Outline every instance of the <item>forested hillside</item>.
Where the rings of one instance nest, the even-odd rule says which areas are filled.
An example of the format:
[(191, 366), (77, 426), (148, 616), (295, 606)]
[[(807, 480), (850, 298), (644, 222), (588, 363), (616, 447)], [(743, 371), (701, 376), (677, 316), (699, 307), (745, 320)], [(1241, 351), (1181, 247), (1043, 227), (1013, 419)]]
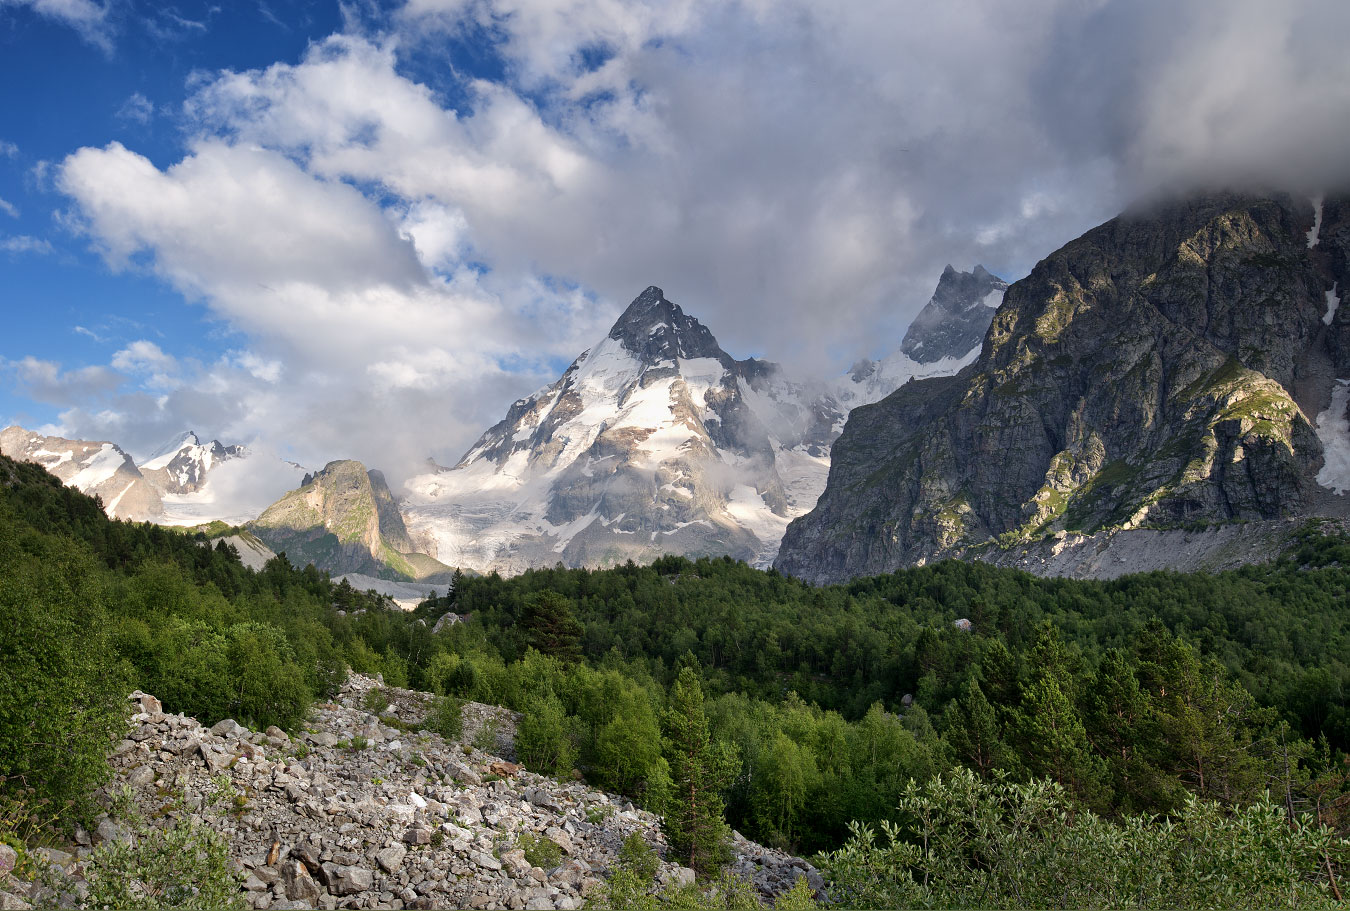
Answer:
[[(1174, 810), (1189, 792), (1239, 803), (1268, 789), (1339, 812), (1350, 726), (1346, 697), (1350, 676), (1350, 543), (1309, 526), (1302, 547), (1283, 563), (1215, 575), (1146, 574), (1104, 583), (1044, 578), (955, 561), (820, 589), (727, 560), (663, 559), (648, 567), (536, 571), (512, 579), (464, 577), (455, 592), (418, 609), (430, 619), (449, 606), (470, 618), (450, 634), (460, 658), (438, 658), (426, 685), (526, 705), (529, 697), (513, 693), (515, 661), (542, 675), (568, 717), (561, 723), (585, 762), (596, 762), (606, 749), (602, 718), (594, 717), (588, 694), (597, 669), (643, 691), (654, 706), (681, 663), (698, 665), (710, 694), (714, 731), (738, 747), (742, 767), (728, 794), (731, 822), (756, 836), (810, 849), (838, 843), (849, 821), (892, 817), (898, 795), (910, 777), (924, 780), (956, 764), (1020, 777), (1047, 776), (1063, 783), (1081, 804), (1109, 813)], [(528, 655), (531, 644), (564, 660), (554, 663)], [(576, 626), (560, 637), (561, 613)], [(647, 714), (640, 704), (629, 730)]]
[[(5, 657), (0, 698), (0, 774), (6, 796), (78, 819), (81, 803), (106, 773), (105, 755), (132, 687), (156, 693), (169, 711), (296, 729), (313, 700), (329, 697), (349, 667), (449, 697), (502, 704), (524, 712), (515, 741), (519, 757), (534, 770), (585, 779), (660, 812), (680, 810), (674, 783), (690, 781), (679, 744), (709, 733), (699, 759), (710, 797), (724, 799), (727, 822), (751, 837), (801, 852), (839, 848), (850, 838), (850, 823), (915, 825), (914, 808), (927, 805), (910, 784), (978, 791), (1024, 781), (1031, 790), (989, 799), (1030, 800), (1131, 825), (1138, 813), (1195, 814), (1193, 796), (1235, 809), (1256, 804), (1267, 791), (1286, 817), (1347, 830), (1350, 541), (1309, 527), (1297, 552), (1279, 563), (1211, 576), (1150, 574), (1101, 583), (1043, 579), (977, 564), (945, 563), (822, 589), (731, 561), (671, 558), (604, 571), (554, 569), (515, 578), (458, 576), (454, 589), (406, 614), (279, 557), (255, 574), (226, 546), (210, 547), (186, 534), (106, 519), (96, 501), (64, 487), (39, 468), (0, 459), (0, 651)], [(872, 850), (855, 838), (835, 866), (844, 882)], [(983, 785), (958, 785), (961, 766)], [(434, 627), (451, 610), (464, 621)]]

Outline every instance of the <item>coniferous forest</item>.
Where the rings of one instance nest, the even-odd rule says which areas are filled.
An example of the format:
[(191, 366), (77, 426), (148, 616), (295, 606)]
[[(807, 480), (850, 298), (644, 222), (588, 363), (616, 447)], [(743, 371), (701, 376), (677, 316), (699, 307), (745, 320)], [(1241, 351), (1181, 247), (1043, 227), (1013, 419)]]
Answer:
[[(278, 557), (257, 573), (243, 567), (230, 547), (159, 527), (108, 520), (97, 501), (67, 488), (35, 466), (0, 459), (0, 653), (0, 777), (8, 803), (56, 830), (86, 818), (133, 687), (159, 695), (167, 711), (295, 730), (313, 702), (330, 696), (350, 668), (445, 697), (505, 705), (522, 712), (516, 748), (527, 767), (562, 777), (573, 773), (667, 816), (671, 847), (700, 869), (715, 869), (730, 826), (757, 840), (820, 858), (840, 901), (854, 905), (1042, 905), (1054, 901), (1054, 883), (1103, 876), (1145, 905), (1187, 895), (1190, 904), (1225, 904), (1206, 883), (1245, 880), (1225, 857), (1268, 858), (1287, 878), (1264, 900), (1331, 901), (1339, 886), (1350, 828), (1350, 608), (1350, 540), (1309, 524), (1296, 550), (1271, 564), (1215, 575), (1145, 574), (1108, 582), (1053, 580), (956, 561), (820, 589), (726, 559), (670, 559), (600, 571), (552, 569), (511, 578), (458, 576), (452, 589), (407, 613)], [(1034, 895), (1003, 891), (1010, 869), (1042, 884)], [(1151, 862), (1131, 868), (1116, 861), (1131, 852)], [(431, 633), (447, 611), (464, 619)], [(1067, 903), (1131, 903), (1079, 896)], [(1187, 845), (1211, 845), (1198, 861)]]

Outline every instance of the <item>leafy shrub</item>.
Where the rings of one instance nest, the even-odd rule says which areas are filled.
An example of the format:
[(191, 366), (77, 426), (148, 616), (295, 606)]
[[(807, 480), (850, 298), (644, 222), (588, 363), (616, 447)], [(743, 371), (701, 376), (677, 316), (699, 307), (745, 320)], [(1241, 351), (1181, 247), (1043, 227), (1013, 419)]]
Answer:
[(853, 908), (1080, 907), (1205, 908), (1248, 907), (1336, 907), (1326, 873), (1350, 860), (1350, 844), (1323, 827), (1295, 818), (1292, 823), (1268, 795), (1254, 806), (1232, 810), (1190, 796), (1176, 820), (1162, 821), (1147, 815), (1128, 816), (1114, 822), (1071, 807), (1065, 788), (1045, 779), (1017, 785), (1001, 774), (987, 782), (965, 768), (923, 784), (911, 783), (898, 806), (909, 826), (881, 822), (881, 840), (871, 828), (855, 824), (852, 837), (842, 848), (819, 857), (836, 902)]
[(621, 846), (618, 857), (621, 865), (634, 873), (646, 883), (654, 878), (659, 866), (659, 858), (640, 832), (634, 832), (627, 836)]
[(206, 827), (195, 825), (188, 819), (181, 819), (165, 830), (140, 826), (133, 839), (103, 845), (92, 854), (85, 866), (89, 889), (87, 905), (93, 908), (144, 909), (242, 909), (246, 907), (239, 893), (239, 877), (229, 855), (229, 845), (221, 835)]
[(373, 688), (366, 691), (362, 698), (362, 707), (364, 711), (377, 716), (381, 715), (390, 707), (390, 700), (384, 689)]
[(425, 728), (439, 735), (448, 741), (458, 740), (461, 736), (463, 728), (462, 711), (463, 704), (460, 700), (449, 696), (438, 696), (434, 701), (424, 724)]
[(524, 851), (525, 858), (533, 867), (537, 867), (547, 870), (559, 865), (561, 861), (561, 849), (556, 843), (545, 837), (529, 832), (524, 832), (519, 835), (517, 842), (519, 848)]
[(614, 805), (606, 804), (588, 808), (586, 812), (586, 821), (593, 825), (598, 825), (612, 817), (614, 813)]
[(550, 691), (542, 697), (535, 698), (528, 704), (518, 725), (515, 742), (516, 750), (521, 762), (534, 771), (557, 777), (567, 776), (575, 764), (577, 755), (568, 731), (568, 719), (564, 706)]
[(495, 719), (487, 718), (476, 732), (473, 741), (473, 746), (483, 752), (494, 753), (497, 749), (497, 741), (498, 725)]

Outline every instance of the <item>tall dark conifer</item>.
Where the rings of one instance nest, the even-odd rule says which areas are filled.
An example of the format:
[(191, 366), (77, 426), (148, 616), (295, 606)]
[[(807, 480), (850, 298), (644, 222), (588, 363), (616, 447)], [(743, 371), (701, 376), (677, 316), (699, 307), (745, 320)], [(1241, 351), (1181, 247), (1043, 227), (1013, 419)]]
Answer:
[(664, 744), (674, 784), (672, 797), (663, 825), (671, 850), (680, 861), (701, 872), (714, 871), (729, 859), (729, 828), (724, 819), (723, 793), (733, 779), (737, 764), (735, 752), (725, 744), (712, 740), (704, 704), (704, 697), (697, 671), (685, 666), (672, 687), (670, 705), (664, 716), (665, 735)]

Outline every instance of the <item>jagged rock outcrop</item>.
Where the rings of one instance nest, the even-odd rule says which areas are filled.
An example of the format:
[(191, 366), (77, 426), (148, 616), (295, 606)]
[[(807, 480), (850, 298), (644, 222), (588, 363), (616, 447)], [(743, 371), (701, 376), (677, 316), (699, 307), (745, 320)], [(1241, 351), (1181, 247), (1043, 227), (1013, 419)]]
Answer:
[(74, 440), (37, 434), (16, 425), (0, 430), (0, 453), (17, 460), (36, 462), (66, 484), (101, 500), (108, 516), (139, 521), (157, 519), (164, 511), (159, 490), (148, 482), (129, 455), (112, 442)]
[(1305, 200), (1219, 193), (1122, 215), (1065, 246), (1008, 289), (986, 335), (979, 359), (955, 376), (910, 383), (875, 405), (855, 409), (834, 448), (829, 482), (815, 509), (789, 526), (776, 567), (815, 581), (832, 581), (909, 566), (995, 540), (1014, 545), (1065, 529), (1083, 531), (1241, 518), (1266, 519), (1343, 508), (1319, 471), (1338, 437), (1320, 415), (1331, 405), (1336, 377), (1350, 378), (1336, 346), (1350, 315), (1332, 307), (1327, 293), (1345, 270), (1345, 197), (1327, 199), (1316, 244), (1308, 234), (1314, 215)]
[[(240, 872), (244, 897), (253, 908), (580, 908), (614, 866), (623, 839), (637, 832), (658, 852), (665, 849), (657, 818), (624, 801), (577, 783), (561, 783), (524, 770), (499, 756), (470, 745), (486, 717), (499, 718), (505, 710), (471, 704), (466, 713), (466, 743), (454, 743), (418, 728), (429, 706), (426, 694), (385, 687), (392, 706), (382, 719), (363, 711), (364, 695), (380, 681), (352, 674), (335, 703), (316, 705), (302, 735), (294, 741), (276, 727), (257, 733), (228, 720), (207, 728), (184, 716), (165, 714), (156, 698), (136, 692), (129, 734), (113, 751), (114, 778), (108, 793), (126, 785), (141, 816), (165, 827), (185, 815), (222, 833)], [(789, 889), (800, 875), (820, 889), (820, 876), (804, 861), (738, 838), (732, 868), (769, 897)], [(89, 846), (125, 831), (121, 820), (103, 819), (94, 833), (76, 833), (83, 847), (58, 854), (59, 867), (78, 885)], [(523, 833), (549, 841), (558, 847), (560, 861), (547, 869), (532, 865), (520, 845)], [(692, 871), (662, 861), (657, 880), (690, 879)], [(39, 888), (27, 897), (41, 905), (46, 894)]]
[(310, 563), (333, 574), (358, 573), (385, 579), (421, 579), (449, 573), (450, 569), (415, 549), (387, 483), (379, 471), (369, 471), (357, 460), (332, 461), (300, 488), (285, 495), (246, 527), (273, 552), (285, 552), (290, 563), (301, 566)]
[(908, 328), (901, 345), (901, 352), (919, 364), (927, 364), (947, 358), (961, 358), (980, 345), (1008, 286), (1006, 282), (977, 265), (972, 272), (958, 272), (950, 264), (945, 267), (934, 295)]

